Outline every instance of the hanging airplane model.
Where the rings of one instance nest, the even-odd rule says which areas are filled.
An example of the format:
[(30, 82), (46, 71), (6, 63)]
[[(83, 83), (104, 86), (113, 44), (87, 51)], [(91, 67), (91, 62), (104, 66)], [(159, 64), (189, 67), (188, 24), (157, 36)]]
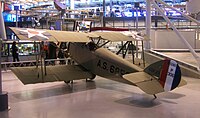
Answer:
[[(25, 84), (31, 84), (48, 82), (59, 81), (63, 81), (67, 82), (75, 80), (84, 79), (94, 79), (96, 75), (110, 79), (116, 81), (139, 87), (143, 91), (148, 94), (154, 95), (161, 92), (170, 91), (177, 87), (185, 85), (186, 83), (181, 77), (181, 71), (179, 65), (173, 60), (168, 60), (168, 59), (156, 62), (143, 69), (133, 64), (102, 47), (102, 46), (111, 41), (113, 42), (120, 41), (133, 41), (134, 39), (123, 34), (119, 32), (91, 32), (87, 33), (81, 32), (57, 31), (53, 30), (40, 30), (24, 28), (10, 28), (16, 35), (19, 39), (24, 40), (50, 41), (59, 42), (69, 42), (68, 49), (70, 56), (78, 65), (64, 65), (46, 66), (43, 64), (45, 63), (41, 64), (41, 68), (37, 67), (14, 67), (11, 69), (18, 78)], [(100, 45), (100, 40), (106, 42)], [(97, 41), (94, 40), (97, 39)]]
[(7, 5), (6, 3), (7, 9), (3, 11), (6, 13), (16, 15), (22, 18), (26, 19), (31, 18), (32, 23), (32, 27), (37, 27), (35, 26), (39, 27), (40, 25), (40, 21), (42, 18), (46, 18), (48, 15), (49, 14), (58, 14), (58, 11), (54, 9), (50, 9), (46, 7), (50, 7), (53, 5), (48, 4), (44, 5), (40, 5), (28, 8), (29, 9), (24, 9), (12, 10), (7, 8), (8, 7), (8, 3)]

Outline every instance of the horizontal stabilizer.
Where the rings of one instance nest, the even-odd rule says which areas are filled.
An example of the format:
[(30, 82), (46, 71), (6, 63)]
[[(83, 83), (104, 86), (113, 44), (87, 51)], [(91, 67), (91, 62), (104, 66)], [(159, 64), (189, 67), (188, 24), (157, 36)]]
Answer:
[(182, 78), (178, 86), (179, 87), (183, 86), (187, 84), (187, 82)]
[(43, 72), (43, 78), (42, 75), (41, 69), (39, 66), (38, 68), (34, 67), (14, 67), (10, 69), (14, 72), (14, 73), (20, 80), (24, 84), (31, 84), (47, 82), (60, 81), (67, 81), (81, 79), (91, 78), (94, 76), (91, 73), (85, 70), (81, 67), (77, 65), (61, 65), (57, 66), (47, 66), (46, 69), (46, 76)]
[(135, 72), (137, 73), (132, 73), (124, 75), (123, 78), (138, 86), (138, 87), (146, 93), (149, 94), (153, 94), (151, 95), (156, 94), (162, 92), (164, 92), (164, 89), (163, 88), (157, 79), (148, 74), (144, 72)]
[(162, 60), (154, 63), (145, 68), (143, 72), (132, 73), (124, 75), (123, 77), (127, 80), (138, 86), (138, 87), (148, 94), (157, 94), (157, 93), (170, 91), (176, 88), (184, 85), (188, 83), (185, 80), (181, 79), (181, 71), (179, 66), (176, 61), (167, 59), (166, 60)]

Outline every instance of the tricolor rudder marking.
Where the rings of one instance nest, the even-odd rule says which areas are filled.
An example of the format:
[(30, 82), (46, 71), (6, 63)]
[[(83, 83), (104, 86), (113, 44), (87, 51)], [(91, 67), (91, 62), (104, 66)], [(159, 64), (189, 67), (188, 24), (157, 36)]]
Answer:
[(180, 68), (177, 63), (176, 61), (172, 60), (164, 60), (162, 67), (162, 69), (159, 82), (160, 82), (160, 83), (163, 87), (165, 92), (166, 91), (170, 91), (177, 87), (179, 85), (181, 78), (181, 72)]

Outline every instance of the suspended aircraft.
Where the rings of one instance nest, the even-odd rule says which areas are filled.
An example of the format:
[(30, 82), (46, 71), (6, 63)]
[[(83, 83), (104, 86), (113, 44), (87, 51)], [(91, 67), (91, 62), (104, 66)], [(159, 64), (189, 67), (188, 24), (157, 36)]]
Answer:
[(89, 11), (87, 10), (69, 10), (65, 7), (67, 6), (63, 4), (59, 1), (55, 0), (52, 1), (54, 1), (54, 5), (50, 4), (38, 5), (25, 9), (19, 9), (12, 10), (9, 6), (8, 2), (5, 2), (5, 7), (4, 12), (10, 14), (16, 15), (20, 17), (22, 20), (20, 21), (31, 21), (32, 24), (31, 25), (33, 28), (38, 27), (42, 26), (41, 25), (40, 21), (42, 20), (46, 20), (47, 22), (53, 20), (68, 20), (72, 21), (87, 20), (99, 20), (99, 18), (95, 17), (96, 18), (90, 17), (89, 16)]
[(54, 0), (54, 5), (57, 10), (61, 12), (60, 14), (60, 18), (64, 19), (65, 20), (74, 20), (79, 21), (81, 20), (94, 21), (94, 20), (99, 21), (100, 19), (100, 17), (99, 16), (95, 16), (95, 14), (91, 11), (93, 10), (87, 10), (83, 9), (85, 10), (77, 9), (67, 9), (66, 5), (61, 3), (61, 2), (58, 1), (60, 0)]
[[(56, 12), (58, 12), (57, 10), (50, 8), (52, 9), (47, 8), (53, 5), (47, 4), (45, 5), (40, 5), (28, 8), (29, 9), (19, 9), (19, 6), (18, 9), (13, 10), (9, 9), (5, 9), (4, 12), (10, 14), (16, 15), (20, 17), (21, 19), (25, 19), (25, 22), (27, 18), (28, 19), (32, 21), (32, 27), (37, 27), (35, 26), (39, 27), (40, 25), (40, 19), (44, 18), (45, 17), (50, 16), (47, 14), (56, 14), (54, 13), (59, 14)], [(8, 8), (8, 4), (6, 4), (7, 6)]]
[[(155, 94), (162, 92), (171, 91), (177, 87), (182, 86), (186, 84), (185, 80), (181, 79), (181, 71), (179, 65), (173, 60), (168, 59), (159, 61), (154, 63), (143, 69), (122, 58), (106, 49), (102, 47), (109, 42), (126, 41), (133, 41), (135, 38), (127, 36), (123, 33), (117, 32), (75, 32), (65, 31), (47, 30), (43, 30), (24, 28), (16, 28), (12, 27), (10, 28), (20, 40), (25, 40), (63, 42), (69, 42), (68, 49), (70, 56), (76, 63), (75, 65), (65, 65), (45, 66), (45, 62), (41, 61), (40, 62), (41, 67), (14, 67), (11, 69), (14, 73), (21, 81), (24, 84), (32, 84), (49, 82), (58, 81), (62, 81), (69, 82), (75, 80), (84, 79), (88, 79), (93, 80), (96, 75), (109, 79), (120, 82), (139, 87), (143, 91), (148, 94), (156, 96)], [(105, 43), (100, 44), (101, 40)]]

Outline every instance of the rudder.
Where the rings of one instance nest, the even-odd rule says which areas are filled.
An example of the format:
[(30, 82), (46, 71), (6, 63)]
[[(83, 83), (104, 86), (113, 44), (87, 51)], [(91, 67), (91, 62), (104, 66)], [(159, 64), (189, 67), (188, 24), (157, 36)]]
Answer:
[(149, 66), (148, 67), (144, 69), (144, 73), (145, 72), (151, 75), (152, 76), (154, 76), (157, 80), (158, 78), (159, 83), (160, 83), (164, 90), (165, 91), (170, 91), (176, 88), (179, 84), (181, 80), (181, 71), (179, 66), (176, 61), (167, 59), (166, 60), (162, 60), (154, 63)]

